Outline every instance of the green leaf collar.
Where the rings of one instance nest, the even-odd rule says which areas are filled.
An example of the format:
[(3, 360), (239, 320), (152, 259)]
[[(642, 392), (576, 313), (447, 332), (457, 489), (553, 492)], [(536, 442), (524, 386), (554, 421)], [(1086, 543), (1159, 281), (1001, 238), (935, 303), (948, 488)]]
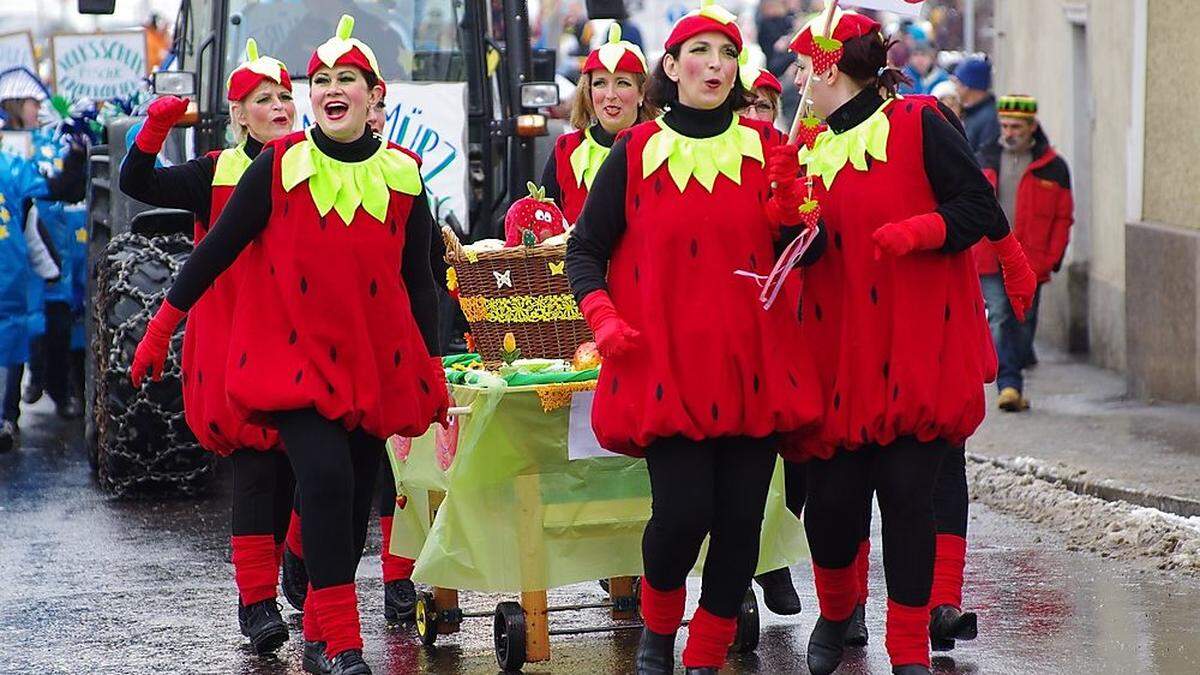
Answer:
[(890, 123), (884, 109), (896, 99), (888, 99), (864, 121), (853, 128), (839, 134), (827, 130), (818, 135), (811, 149), (807, 147), (801, 147), (799, 153), (799, 163), (806, 167), (809, 174), (820, 176), (827, 189), (831, 188), (838, 174), (848, 162), (858, 171), (867, 171), (867, 155), (878, 161), (887, 162), (887, 142), (890, 130)]
[(739, 116), (734, 115), (730, 125), (725, 131), (714, 137), (697, 139), (685, 136), (670, 128), (660, 119), (656, 121), (660, 129), (651, 136), (642, 151), (643, 179), (647, 177), (666, 161), (670, 176), (682, 194), (690, 178), (694, 177), (705, 190), (711, 192), (717, 175), (722, 174), (740, 186), (742, 158), (748, 157), (764, 164), (764, 158), (761, 137), (754, 129), (741, 125)]
[(216, 162), (214, 176), (212, 186), (236, 186), (242, 176), (252, 161), (245, 151), (245, 144), (243, 143), (233, 148), (227, 148), (220, 153)]
[(610, 153), (611, 148), (605, 147), (594, 140), (590, 133), (590, 129), (585, 129), (583, 142), (572, 152), (569, 159), (575, 180), (577, 185), (585, 186), (590, 189), (598, 170)]

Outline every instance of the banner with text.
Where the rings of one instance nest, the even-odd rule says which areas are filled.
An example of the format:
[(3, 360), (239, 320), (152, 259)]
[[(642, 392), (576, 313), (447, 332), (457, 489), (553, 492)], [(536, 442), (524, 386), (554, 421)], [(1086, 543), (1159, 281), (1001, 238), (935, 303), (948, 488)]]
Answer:
[[(438, 83), (388, 82), (386, 95), (387, 118), (382, 132), (386, 139), (412, 151), (422, 158), (422, 175), (429, 193), (434, 217), (441, 219), (452, 213), (464, 227), (468, 227), (469, 207), (467, 192), (466, 118), (467, 92), (466, 83)], [(294, 87), (297, 128), (305, 128), (313, 123), (308, 82), (295, 82)]]
[(51, 43), (54, 81), (56, 92), (71, 100), (87, 98), (98, 100), (127, 97), (137, 91), (148, 73), (147, 48), (144, 30), (86, 34), (63, 34), (52, 36)]
[(34, 53), (32, 34), (27, 31), (0, 34), (0, 71), (15, 67), (24, 67), (36, 74), (37, 70)]

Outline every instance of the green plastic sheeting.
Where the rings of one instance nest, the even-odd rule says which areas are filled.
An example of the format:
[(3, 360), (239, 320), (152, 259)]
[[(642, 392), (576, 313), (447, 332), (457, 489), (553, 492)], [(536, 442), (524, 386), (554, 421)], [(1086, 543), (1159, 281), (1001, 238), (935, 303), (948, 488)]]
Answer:
[[(403, 442), (394, 438), (387, 448), (400, 495), (408, 497), (403, 509), (397, 508), (393, 525), (391, 553), (417, 559), (413, 577), (416, 582), (463, 590), (510, 593), (543, 590), (600, 578), (641, 574), (641, 536), (650, 512), (650, 487), (644, 461), (619, 455), (568, 460), (569, 407), (545, 413), (534, 387), (510, 387), (499, 377), (480, 373), (481, 386), (451, 386), (454, 405), (470, 407), (470, 415), (458, 418), (457, 450), (451, 461), (445, 450), (439, 456), (437, 436), (454, 435), (435, 429), (412, 441), (406, 458), (401, 458)], [(807, 554), (801, 524), (785, 507), (782, 462), (778, 463), (765, 512), (759, 573), (793, 564)], [(429, 519), (431, 490), (446, 493), (431, 526)]]

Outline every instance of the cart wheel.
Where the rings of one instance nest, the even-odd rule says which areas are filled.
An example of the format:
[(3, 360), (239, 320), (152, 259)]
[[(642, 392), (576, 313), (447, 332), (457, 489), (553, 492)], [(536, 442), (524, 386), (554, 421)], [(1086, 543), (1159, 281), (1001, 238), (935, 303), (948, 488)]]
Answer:
[(415, 622), (418, 634), (424, 646), (433, 646), (438, 636), (438, 618), (437, 609), (432, 594), (426, 591), (418, 594), (415, 606)]
[(494, 616), (494, 641), (495, 653), (499, 667), (504, 671), (509, 672), (519, 671), (526, 662), (526, 627), (524, 611), (519, 603), (510, 601), (498, 603)]
[(739, 653), (749, 653), (754, 651), (758, 646), (760, 634), (760, 625), (757, 599), (752, 589), (748, 589), (747, 593), (739, 610), (737, 620), (735, 638), (730, 650)]

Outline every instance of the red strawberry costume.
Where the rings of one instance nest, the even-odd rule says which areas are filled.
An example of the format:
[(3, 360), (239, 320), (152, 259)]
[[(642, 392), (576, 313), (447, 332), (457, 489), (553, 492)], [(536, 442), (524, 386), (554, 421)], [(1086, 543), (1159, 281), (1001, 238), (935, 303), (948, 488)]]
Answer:
[[(872, 493), (878, 494), (884, 525), (884, 558), (888, 581), (887, 648), (894, 667), (928, 673), (929, 603), (934, 564), (935, 532), (932, 494), (942, 458), (974, 431), (983, 418), (983, 383), (994, 377), (996, 361), (987, 330), (981, 294), (968, 248), (983, 237), (1002, 239), (1008, 227), (964, 137), (929, 97), (881, 98), (874, 83), (870, 85), (827, 117), (829, 129), (800, 151), (800, 161), (823, 188), (817, 196), (833, 246), (807, 271), (799, 311), (804, 333), (815, 350), (826, 409), (822, 433), (792, 442), (792, 458), (809, 460), (806, 523), (822, 613), (807, 649), (810, 672), (831, 673), (840, 663), (847, 627), (863, 595), (856, 562)], [(877, 23), (851, 13), (837, 13), (831, 36), (840, 41), (882, 40)], [(820, 41), (812, 39), (811, 25), (794, 42), (799, 52), (815, 59)], [(883, 64), (838, 63), (840, 71), (882, 68)]]
[[(275, 604), (280, 549), (289, 520), (286, 505), (294, 488), (294, 477), (285, 455), (270, 451), (280, 449), (276, 431), (244, 420), (232, 410), (227, 400), (225, 371), (234, 309), (242, 286), (244, 263), (240, 259), (197, 298), (185, 330), (182, 364), (185, 416), (202, 447), (231, 459), (233, 478), (232, 530), (232, 560), (239, 593), (239, 617), (242, 629), (259, 653), (272, 651), (287, 639), (287, 630)], [(121, 187), (129, 195), (156, 206), (188, 209), (196, 214), (194, 241), (201, 246), (212, 223), (219, 219), (235, 186), (264, 144), (252, 136), (237, 147), (215, 152), (175, 167), (155, 168), (154, 159), (171, 127), (186, 108), (186, 101), (167, 96), (151, 103), (148, 119), (121, 167)], [(247, 43), (247, 60), (230, 76), (228, 96), (231, 101), (242, 101), (265, 81), (277, 83), (290, 93), (290, 78), (280, 62), (259, 55), (253, 39)]]
[[(780, 304), (764, 311), (753, 275), (766, 276), (774, 264), (780, 236), (795, 237), (799, 203), (783, 196), (794, 194), (798, 165), (777, 149), (781, 136), (765, 124), (743, 121), (734, 114), (732, 97), (714, 109), (693, 109), (676, 100), (663, 102), (670, 110), (659, 120), (642, 123), (622, 132), (598, 174), (568, 246), (566, 271), (604, 359), (594, 401), (592, 423), (600, 443), (610, 450), (646, 458), (653, 494), (652, 515), (643, 537), (642, 613), (646, 621), (637, 655), (638, 670), (670, 671), (674, 661), (674, 638), (683, 616), (686, 578), (705, 536), (710, 536), (699, 607), (691, 623), (682, 661), (687, 668), (720, 668), (734, 634), (737, 611), (755, 568), (766, 492), (776, 457), (778, 431), (810, 428), (822, 414), (796, 315)], [(684, 41), (703, 34), (720, 34), (740, 50), (742, 40), (732, 14), (709, 4), (679, 21), (666, 44), (667, 53), (678, 59)]]

